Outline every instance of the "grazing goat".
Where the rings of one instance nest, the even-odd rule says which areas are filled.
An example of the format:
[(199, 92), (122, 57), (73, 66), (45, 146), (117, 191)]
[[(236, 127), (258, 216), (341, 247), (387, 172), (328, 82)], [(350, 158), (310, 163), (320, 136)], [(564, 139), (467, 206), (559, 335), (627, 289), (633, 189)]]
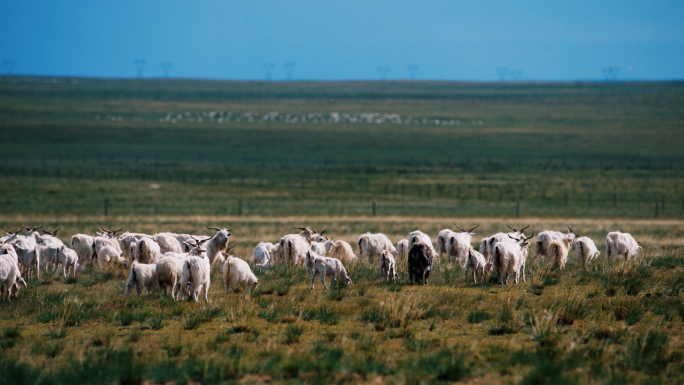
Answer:
[[(525, 238), (524, 231), (531, 226), (529, 225), (519, 230), (518, 230), (508, 225), (505, 226), (514, 231), (507, 233), (500, 232), (493, 235), (489, 237), (483, 238), (479, 248), (479, 252), (483, 254), (486, 259), (490, 259), (493, 253), (493, 249), (496, 244), (500, 242), (504, 242), (515, 243), (520, 240)], [(496, 272), (496, 265), (495, 270)]]
[(352, 284), (352, 280), (347, 274), (346, 270), (340, 260), (333, 258), (315, 256), (309, 251), (306, 256), (313, 259), (314, 270), (312, 275), (310, 289), (313, 290), (314, 286), (314, 282), (317, 275), (321, 275), (321, 281), (325, 289), (329, 291), (329, 287), (326, 284), (324, 277), (331, 276), (331, 286), (333, 285), (338, 276), (345, 280), (346, 284)]
[(380, 277), (386, 281), (390, 279), (394, 282), (396, 282), (396, 278), (398, 275), (396, 272), (396, 263), (394, 258), (392, 254), (388, 250), (384, 250), (382, 254), (380, 266)]
[(409, 249), (408, 258), (409, 282), (414, 281), (417, 283), (424, 285), (428, 283), (428, 279), (432, 266), (433, 261), (432, 259), (433, 255), (428, 246), (423, 243), (416, 243)]
[(449, 237), (455, 233), (450, 229), (443, 229), (438, 233), (437, 242), (437, 250), (440, 260), (444, 254), (448, 254), (448, 246), (449, 248), (448, 241)]
[(205, 239), (197, 238), (192, 238), (196, 241), (205, 243), (204, 248), (206, 249), (206, 253), (207, 257), (212, 265), (213, 265), (214, 260), (220, 252), (226, 251), (229, 243), (229, 238), (232, 234), (230, 229), (224, 228), (206, 227), (210, 230), (214, 230), (217, 232), (210, 238)]
[(143, 288), (146, 288), (148, 295), (151, 295), (153, 287), (157, 282), (157, 264), (144, 264), (134, 261), (131, 265), (130, 273), (125, 288), (124, 296), (128, 296), (134, 285), (136, 286), (137, 295), (140, 296)]
[(417, 243), (423, 243), (427, 247), (427, 251), (431, 254), (431, 258), (434, 262), (434, 260), (438, 259), (438, 255), (435, 249), (429, 236), (421, 231), (419, 230), (415, 230), (409, 234), (409, 250)]
[(539, 256), (551, 257), (551, 253), (549, 247), (551, 242), (566, 239), (568, 240), (571, 246), (575, 237), (573, 229), (566, 223), (566, 225), (568, 228), (568, 232), (564, 234), (560, 231), (548, 230), (543, 231), (538, 234), (532, 259), (534, 259)]
[(275, 262), (272, 255), (275, 251), (276, 246), (269, 242), (260, 242), (256, 247), (254, 251), (253, 258), (253, 262), (256, 268), (256, 264), (265, 265)]
[(163, 254), (167, 252), (172, 252), (181, 253), (185, 251), (182, 245), (176, 237), (176, 234), (168, 233), (158, 233), (153, 236), (154, 240), (158, 243), (160, 248), (160, 252)]
[(288, 234), (281, 238), (279, 242), (282, 252), (284, 261), (287, 265), (289, 267), (305, 265), (306, 253), (311, 250), (312, 244), (317, 233), (317, 232), (307, 227), (299, 228), (294, 228), (302, 231), (298, 234)]
[(76, 234), (71, 237), (70, 242), (71, 248), (76, 252), (78, 257), (78, 261), (80, 265), (85, 265), (92, 262), (92, 246), (94, 242), (94, 238), (92, 236), (85, 234)]
[(257, 277), (254, 275), (247, 262), (239, 258), (233, 257), (228, 257), (223, 265), (223, 275), (225, 291), (229, 293), (236, 291), (237, 286), (242, 285), (245, 290), (250, 289), (250, 293), (260, 284)]
[(551, 259), (558, 265), (561, 270), (563, 270), (566, 264), (570, 248), (572, 244), (572, 240), (570, 236), (567, 236), (560, 239), (556, 239), (548, 243), (545, 251), (547, 255), (547, 257)]
[(493, 268), (497, 275), (497, 283), (502, 284), (508, 284), (508, 278), (509, 274), (514, 274), (514, 283), (518, 283), (521, 273), (524, 275), (526, 257), (529, 244), (528, 240), (534, 236), (534, 233), (530, 238), (525, 237), (521, 240), (516, 239), (517, 243), (505, 242), (499, 242), (495, 244), (492, 257)]
[(593, 240), (585, 236), (575, 235), (574, 242), (577, 260), (582, 264), (585, 264), (598, 258), (600, 252), (593, 241)]
[(618, 255), (623, 255), (625, 258), (625, 263), (635, 259), (642, 248), (634, 238), (628, 233), (623, 233), (619, 231), (609, 232), (606, 238), (606, 256), (608, 261), (611, 262)]
[(363, 260), (371, 264), (376, 257), (380, 258), (383, 251), (388, 249), (396, 258), (397, 254), (396, 249), (388, 237), (381, 233), (373, 234), (367, 233), (359, 236), (357, 243), (359, 251), (359, 257)]
[(9, 302), (12, 294), (14, 294), (16, 298), (20, 283), (27, 287), (26, 283), (21, 276), (19, 267), (12, 256), (6, 254), (4, 255), (0, 255), (0, 302), (4, 301), (4, 294), (7, 293), (7, 298)]
[(195, 240), (195, 245), (186, 242), (189, 246), (193, 247), (190, 252), (183, 265), (183, 269), (181, 279), (181, 288), (180, 293), (177, 298), (182, 301), (184, 293), (188, 287), (188, 283), (192, 282), (192, 292), (188, 294), (190, 299), (198, 302), (201, 291), (204, 290), (204, 297), (206, 302), (208, 302), (208, 293), (210, 286), (210, 274), (211, 266), (209, 258), (207, 256), (207, 250), (202, 247), (202, 244), (208, 241)]
[(336, 241), (329, 239), (324, 243), (327, 254), (330, 258), (335, 258), (341, 261), (346, 264), (352, 263), (357, 261), (357, 257), (354, 252), (350, 244), (344, 241), (340, 240)]
[(396, 251), (397, 249), (397, 255), (399, 260), (406, 260), (408, 256), (408, 250), (409, 252), (408, 243), (408, 239), (401, 239), (401, 240), (397, 242)]
[(456, 227), (462, 231), (461, 233), (452, 232), (447, 240), (447, 258), (451, 260), (458, 261), (463, 268), (466, 265), (469, 251), (471, 248), (472, 237), (476, 234), (471, 232), (480, 226), (478, 225), (468, 230), (466, 230), (457, 226)]
[(180, 289), (180, 283), (183, 271), (184, 262), (187, 254), (173, 253), (165, 253), (163, 257), (156, 263), (157, 283), (161, 300), (167, 293), (166, 289), (169, 285), (172, 299), (176, 300), (178, 289)]
[(111, 263), (122, 265), (127, 265), (128, 261), (122, 256), (122, 252), (117, 250), (113, 247), (108, 245), (100, 249), (97, 256), (98, 265), (101, 269), (107, 266)]
[(74, 250), (70, 249), (63, 245), (58, 251), (57, 257), (63, 268), (63, 275), (65, 279), (68, 277), (68, 272), (69, 268), (72, 268), (72, 272), (74, 276), (79, 268), (78, 255)]
[(469, 270), (472, 270), (472, 274), (473, 282), (477, 283), (477, 276), (479, 273), (482, 282), (486, 270), (491, 272), (493, 269), (493, 263), (490, 261), (486, 261), (483, 255), (477, 251), (471, 246), (468, 251), (466, 260), (465, 269), (465, 281), (467, 284)]
[(137, 242), (136, 255), (134, 255), (135, 259), (140, 263), (145, 264), (155, 264), (156, 262), (163, 254), (161, 251), (160, 245), (151, 237), (141, 237)]

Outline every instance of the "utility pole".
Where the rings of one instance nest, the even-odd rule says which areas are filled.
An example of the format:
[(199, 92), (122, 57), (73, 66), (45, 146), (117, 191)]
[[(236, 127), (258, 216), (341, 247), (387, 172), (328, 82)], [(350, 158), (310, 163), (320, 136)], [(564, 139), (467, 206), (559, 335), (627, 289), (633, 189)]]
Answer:
[(142, 73), (144, 68), (146, 64), (146, 60), (144, 59), (135, 59), (134, 62), (135, 68), (136, 66), (137, 74), (138, 78), (142, 78)]

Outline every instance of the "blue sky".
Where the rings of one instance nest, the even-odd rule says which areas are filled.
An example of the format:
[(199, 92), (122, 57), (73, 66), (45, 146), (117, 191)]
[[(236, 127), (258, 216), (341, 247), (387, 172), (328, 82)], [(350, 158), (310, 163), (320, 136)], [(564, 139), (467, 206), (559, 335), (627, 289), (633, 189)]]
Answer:
[(377, 79), (384, 76), (380, 68), (385, 68), (387, 79), (405, 79), (410, 77), (408, 66), (419, 65), (416, 78), (467, 81), (492, 81), (500, 79), (496, 67), (509, 69), (506, 78), (517, 72), (520, 80), (578, 80), (603, 79), (602, 68), (619, 68), (617, 78), (623, 80), (651, 80), (684, 79), (684, 1), (402, 1), (355, 1), (173, 1), (120, 0), (114, 1), (6, 1), (0, 2), (0, 73), (7, 73), (7, 66), (13, 61), (12, 74), (101, 77), (137, 77), (134, 59), (145, 59), (142, 77), (163, 77), (162, 62), (172, 62), (170, 77), (188, 78), (264, 80), (272, 63), (271, 80), (282, 80), (288, 77), (286, 63), (295, 63), (290, 78), (312, 80)]

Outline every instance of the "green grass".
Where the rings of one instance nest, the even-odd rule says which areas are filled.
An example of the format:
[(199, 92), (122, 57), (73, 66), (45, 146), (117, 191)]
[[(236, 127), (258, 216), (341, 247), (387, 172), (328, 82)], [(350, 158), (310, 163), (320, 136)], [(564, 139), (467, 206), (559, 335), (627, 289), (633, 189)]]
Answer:
[[(495, 285), (490, 274), (479, 284), (465, 284), (464, 273), (458, 264), (437, 263), (426, 286), (408, 285), (406, 261), (397, 261), (398, 283), (381, 283), (377, 267), (358, 263), (345, 266), (354, 283), (348, 287), (337, 284), (327, 292), (318, 283), (313, 291), (304, 271), (278, 266), (257, 274), (261, 284), (254, 292), (224, 293), (221, 275), (213, 272), (208, 304), (157, 299), (158, 295), (122, 298), (127, 268), (80, 270), (75, 279), (63, 280), (58, 274), (29, 279), (16, 300), (0, 303), (0, 374), (6, 383), (129, 383), (253, 383), (424, 383), (447, 382), (496, 383), (682, 383), (680, 335), (684, 332), (683, 196), (684, 86), (680, 82), (595, 84), (489, 84), (434, 82), (387, 82), (297, 83), (79, 79), (48, 84), (0, 77), (0, 134), (6, 143), (0, 167), (0, 223), (11, 229), (30, 224), (64, 229), (59, 235), (66, 244), (71, 233), (93, 233), (98, 226), (150, 233), (169, 231), (211, 235), (206, 226), (231, 227), (233, 254), (249, 260), (258, 241), (276, 241), (295, 226), (310, 226), (354, 245), (359, 233), (384, 232), (395, 242), (418, 228), (434, 237), (441, 229), (480, 224), (472, 243), (476, 248), (482, 236), (531, 223), (530, 232), (563, 228), (567, 220), (578, 233), (592, 237), (602, 253), (598, 260), (581, 268), (572, 254), (563, 272), (543, 260), (527, 261), (527, 283)], [(379, 112), (417, 118), (420, 124), (368, 124), (233, 120), (227, 125), (195, 117), (209, 111), (289, 114)], [(645, 249), (635, 264), (605, 263), (604, 234), (615, 229), (632, 233)], [(166, 112), (193, 116), (174, 125), (158, 121)], [(421, 119), (460, 120), (460, 125), (423, 124)], [(107, 115), (122, 116), (122, 122), (107, 120)], [(103, 212), (105, 198), (109, 203), (107, 217)]]

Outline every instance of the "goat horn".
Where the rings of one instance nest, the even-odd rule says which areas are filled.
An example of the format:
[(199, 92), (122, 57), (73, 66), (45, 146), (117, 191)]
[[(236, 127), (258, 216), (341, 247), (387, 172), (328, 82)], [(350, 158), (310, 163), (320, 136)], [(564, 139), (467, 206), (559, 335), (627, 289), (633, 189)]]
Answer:
[(510, 236), (510, 234), (507, 234), (509, 238), (513, 239), (517, 241), (519, 241), (519, 239), (515, 238)]
[(467, 232), (469, 233), (473, 231), (474, 230), (479, 227), (479, 224), (469, 230)]
[(454, 225), (454, 226), (463, 232), (466, 232), (466, 230), (456, 225)]
[(57, 228), (59, 229), (54, 230), (52, 234), (52, 235), (56, 237), (58, 231), (62, 229), (61, 228)]
[(568, 228), (572, 234), (573, 233), (574, 233), (573, 229), (566, 223), (565, 223)]
[(519, 231), (517, 229), (513, 228), (510, 226), (506, 224), (507, 227), (512, 230), (516, 232)]
[(319, 234), (319, 235), (323, 235), (327, 230), (327, 228), (326, 228), (320, 233)]
[(207, 229), (218, 231), (220, 231), (222, 230), (214, 227), (207, 227)]
[(121, 232), (123, 229), (124, 228), (119, 228), (121, 229), (114, 230), (113, 233), (114, 234)]
[(530, 237), (526, 237), (525, 240), (528, 240), (534, 237), (535, 236), (534, 232)]
[(236, 247), (238, 247), (236, 246), (238, 245), (227, 248), (225, 253), (227, 253), (232, 249)]
[(529, 224), (529, 225), (525, 227), (520, 230), (521, 233), (525, 231), (523, 230), (525, 230), (531, 226), (531, 224)]
[(32, 230), (31, 229), (25, 226), (21, 225), (20, 226), (20, 227), (28, 231)]
[(13, 233), (3, 226), (2, 225), (3, 230), (8, 234), (12, 234), (13, 235), (17, 233)]
[(301, 231), (308, 230), (307, 228), (297, 227), (293, 227), (294, 229), (303, 230)]

